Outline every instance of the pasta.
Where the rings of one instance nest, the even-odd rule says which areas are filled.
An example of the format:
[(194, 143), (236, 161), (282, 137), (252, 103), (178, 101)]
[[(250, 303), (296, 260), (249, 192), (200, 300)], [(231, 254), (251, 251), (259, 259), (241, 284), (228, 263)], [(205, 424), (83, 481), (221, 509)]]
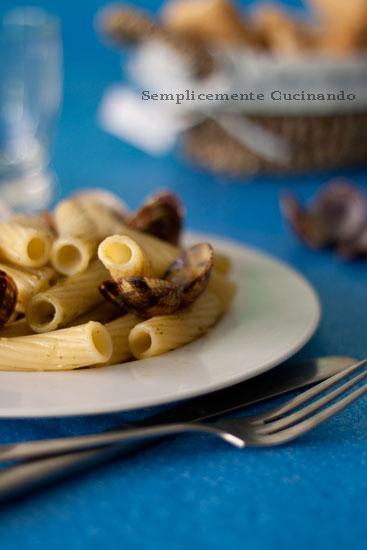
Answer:
[(6, 323), (5, 326), (7, 326), (14, 323), (17, 319), (18, 315), (18, 313), (15, 309), (13, 312)]
[(90, 261), (95, 254), (97, 244), (77, 237), (66, 237), (64, 238), (60, 238), (55, 241), (52, 248), (51, 260), (54, 267), (61, 274), (71, 276), (82, 272), (86, 270)]
[(215, 271), (222, 274), (222, 275), (226, 275), (230, 272), (231, 268), (231, 263), (229, 259), (226, 255), (216, 252), (214, 254), (214, 260), (213, 267)]
[(54, 277), (55, 273), (53, 269), (47, 266), (44, 267), (37, 270), (27, 269), (22, 270), (5, 264), (0, 263), (0, 270), (1, 270), (9, 274), (13, 279), (18, 289), (18, 293), (16, 311), (23, 314), (31, 297), (35, 294), (47, 288)]
[(0, 221), (0, 257), (17, 265), (36, 268), (41, 267), (47, 263), (50, 256), (52, 240), (52, 234), (48, 232), (30, 227), (26, 227), (17, 223)]
[(95, 222), (95, 226), (99, 236), (99, 239), (102, 240), (111, 235), (121, 232), (121, 228), (124, 227), (121, 216), (116, 211), (102, 203), (81, 197), (79, 201), (91, 219)]
[(215, 293), (207, 290), (190, 307), (171, 315), (153, 317), (136, 325), (131, 331), (129, 337), (129, 342), (132, 353), (137, 359), (143, 359), (162, 354), (182, 346), (194, 340), (206, 332), (218, 319), (223, 312), (222, 303)]
[(228, 309), (233, 299), (235, 293), (236, 287), (235, 283), (220, 273), (213, 270), (209, 282), (208, 288), (216, 294), (220, 300), (224, 310)]
[(95, 227), (95, 223), (85, 210), (80, 202), (74, 199), (70, 200), (66, 200), (59, 203), (54, 212), (54, 222), (56, 230), (59, 236), (64, 237), (69, 236), (80, 237), (88, 239), (98, 240), (98, 234)]
[(17, 214), (11, 218), (11, 223), (16, 223), (25, 227), (29, 227), (40, 230), (46, 232), (50, 232), (51, 229), (45, 217), (41, 215), (37, 215)]
[(109, 322), (113, 320), (117, 317), (121, 315), (121, 311), (116, 305), (109, 302), (103, 301), (96, 306), (90, 309), (72, 321), (70, 325), (75, 326), (79, 324), (83, 324), (91, 320), (100, 322), (104, 324)]
[[(180, 253), (180, 249), (176, 246), (161, 240), (153, 236), (121, 224), (119, 228), (119, 234), (129, 237), (135, 241), (145, 252), (151, 263), (152, 269), (151, 275), (157, 277), (162, 277), (170, 265), (177, 257)], [(214, 252), (214, 269), (226, 275), (230, 267), (230, 264), (228, 260), (224, 255)]]
[(112, 278), (117, 279), (118, 277), (135, 276), (149, 276), (152, 271), (151, 263), (141, 246), (134, 240), (130, 237), (123, 235), (114, 235), (106, 238), (99, 246), (98, 251), (98, 257), (111, 274)]
[(91, 321), (83, 325), (50, 332), (46, 334), (36, 334), (11, 338), (0, 338), (0, 369), (5, 370), (24, 370), (53, 371), (78, 368), (94, 364), (105, 363), (110, 359), (112, 352), (112, 340), (107, 330), (102, 324)]
[(120, 230), (122, 235), (129, 237), (135, 241), (143, 250), (150, 261), (151, 265), (151, 276), (155, 277), (159, 277), (163, 276), (170, 264), (175, 260), (179, 253), (179, 249), (177, 247), (148, 234), (142, 232), (131, 228), (127, 226), (121, 226)]
[(33, 296), (28, 305), (26, 314), (29, 325), (36, 332), (47, 332), (66, 325), (102, 301), (103, 299), (98, 289), (98, 287), (109, 275), (103, 265), (96, 258), (85, 272), (68, 278), (46, 291), (40, 293)]
[(55, 226), (59, 237), (53, 244), (51, 257), (52, 263), (56, 270), (62, 274), (69, 276), (80, 273), (86, 270), (91, 260), (95, 254), (99, 240), (99, 236), (95, 224), (83, 207), (77, 200), (69, 200), (59, 204), (55, 211)]
[(5, 337), (9, 338), (12, 337), (23, 336), (28, 335), (34, 332), (31, 330), (25, 317), (8, 324), (2, 329), (0, 331), (0, 338)]
[[(214, 252), (210, 244), (204, 241), (184, 251), (170, 242), (177, 242), (182, 222), (182, 211), (176, 198), (165, 192), (166, 207), (162, 207), (161, 198), (151, 199), (132, 218), (118, 201), (114, 208), (91, 192), (59, 203), (54, 212), (46, 215), (16, 215), (8, 222), (0, 221), (0, 269), (7, 284), (0, 292), (8, 299), (11, 279), (12, 300), (4, 318), (5, 325), (0, 331), (0, 370), (52, 371), (71, 370), (89, 366), (113, 365), (135, 358), (143, 359), (161, 354), (187, 344), (207, 332), (230, 306), (236, 287), (227, 276), (231, 266), (226, 255)], [(138, 215), (141, 229), (134, 229)]]
[(112, 341), (113, 349), (111, 357), (108, 363), (113, 364), (125, 361), (131, 358), (132, 355), (129, 344), (129, 335), (134, 326), (142, 320), (133, 314), (127, 314), (105, 325), (106, 328), (111, 337)]

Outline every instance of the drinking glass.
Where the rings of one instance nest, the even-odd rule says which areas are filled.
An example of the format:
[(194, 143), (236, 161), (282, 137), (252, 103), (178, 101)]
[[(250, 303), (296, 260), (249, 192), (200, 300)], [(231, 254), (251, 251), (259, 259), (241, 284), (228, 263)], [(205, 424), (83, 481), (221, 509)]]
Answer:
[(45, 208), (51, 199), (55, 184), (55, 177), (49, 170), (50, 154), (62, 96), (62, 51), (59, 24), (57, 19), (39, 8), (31, 7), (13, 9), (4, 15), (0, 22), (0, 198), (6, 201), (19, 210), (30, 211)]

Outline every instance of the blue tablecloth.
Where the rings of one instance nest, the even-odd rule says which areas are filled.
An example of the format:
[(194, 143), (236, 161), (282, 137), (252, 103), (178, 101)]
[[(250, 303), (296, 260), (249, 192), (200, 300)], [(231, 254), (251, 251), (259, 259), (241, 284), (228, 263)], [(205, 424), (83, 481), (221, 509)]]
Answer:
[[(2, 508), (0, 512), (0, 550), (52, 548), (56, 549), (101, 548), (198, 549), (332, 548), (363, 548), (367, 540), (367, 440), (366, 401), (361, 400), (345, 412), (296, 443), (282, 448), (239, 451), (206, 437), (184, 437), (165, 442), (134, 457), (107, 465), (24, 500)], [(307, 251), (284, 229), (278, 206), (278, 194), (282, 187), (292, 186), (302, 198), (307, 198), (333, 174), (318, 174), (283, 179), (259, 178), (249, 182), (229, 183), (191, 168), (173, 155), (162, 158), (151, 158), (101, 131), (96, 125), (96, 109), (104, 89), (109, 83), (120, 80), (120, 61), (117, 53), (103, 47), (95, 38), (91, 20), (101, 1), (71, 2), (40, 0), (36, 3), (54, 11), (62, 18), (65, 42), (65, 97), (53, 165), (59, 177), (61, 194), (65, 195), (76, 187), (106, 186), (123, 196), (132, 207), (137, 206), (141, 197), (157, 188), (171, 187), (181, 194), (188, 207), (187, 226), (237, 239), (263, 249), (288, 262), (303, 273), (313, 283), (320, 295), (323, 309), (323, 319), (317, 334), (300, 354), (299, 358), (327, 354), (348, 354), (360, 357), (366, 356), (367, 302), (367, 263), (343, 264), (330, 254)], [(128, 414), (94, 418), (58, 420), (0, 420), (0, 441), (78, 433), (99, 429), (126, 419)], [(367, 171), (339, 172), (367, 188)], [(139, 0), (138, 4), (156, 9), (161, 2)], [(19, 2), (7, 2), (0, 10)]]

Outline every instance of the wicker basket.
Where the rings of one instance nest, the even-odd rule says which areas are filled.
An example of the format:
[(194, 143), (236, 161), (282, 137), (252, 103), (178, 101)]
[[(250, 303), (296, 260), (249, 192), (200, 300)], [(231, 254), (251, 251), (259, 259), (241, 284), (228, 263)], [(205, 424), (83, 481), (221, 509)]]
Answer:
[[(221, 172), (232, 176), (265, 172), (293, 172), (367, 164), (367, 54), (358, 54), (340, 58), (307, 53), (285, 56), (234, 46), (211, 48), (207, 51), (212, 59), (210, 70), (198, 77), (182, 51), (160, 36), (141, 42), (130, 59), (127, 72), (136, 89), (184, 95), (184, 91), (190, 91), (190, 97), (181, 104), (161, 103), (159, 117), (161, 128), (166, 123), (173, 135), (172, 144), (180, 137), (184, 152), (192, 161), (213, 172)], [(202, 103), (200, 98), (206, 94), (207, 101)], [(281, 95), (280, 100), (274, 97), (274, 92)], [(255, 101), (247, 95), (255, 94)], [(327, 95), (326, 100), (319, 95)]]
[[(252, 90), (265, 93), (266, 101), (261, 103), (239, 105), (236, 117), (258, 128), (286, 144), (289, 151), (286, 160), (280, 157), (275, 160), (267, 157), (265, 146), (263, 155), (244, 140), (239, 141), (234, 134), (215, 121), (216, 112), (186, 132), (183, 140), (185, 152), (193, 161), (214, 172), (220, 172), (235, 176), (247, 173), (276, 172), (296, 172), (367, 164), (367, 56), (357, 56), (345, 59), (314, 57), (286, 58), (240, 52), (234, 52), (231, 59), (233, 90)], [(292, 95), (302, 90), (313, 93), (345, 90), (355, 97), (355, 101), (288, 102), (270, 101), (271, 90), (281, 90)], [(251, 139), (251, 128), (247, 133)]]
[(349, 115), (317, 116), (252, 116), (246, 115), (246, 118), (270, 131), (277, 136), (281, 136), (290, 146), (291, 155), (288, 161), (282, 164), (273, 162), (255, 153), (231, 136), (214, 121), (210, 119), (205, 120), (185, 133), (183, 141), (184, 151), (192, 161), (208, 170), (236, 176), (246, 173), (272, 172), (298, 172), (306, 170), (334, 168), (350, 166), (367, 165), (367, 114), (347, 114)]

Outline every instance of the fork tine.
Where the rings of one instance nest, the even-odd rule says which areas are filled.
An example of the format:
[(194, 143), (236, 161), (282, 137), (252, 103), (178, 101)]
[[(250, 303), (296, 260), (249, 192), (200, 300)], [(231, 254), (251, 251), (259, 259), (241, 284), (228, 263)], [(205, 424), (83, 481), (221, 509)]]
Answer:
[(337, 384), (340, 381), (347, 377), (354, 372), (367, 365), (367, 359), (365, 359), (348, 368), (305, 391), (281, 405), (263, 413), (248, 419), (251, 424), (261, 424), (268, 421), (274, 420), (288, 412), (296, 408), (312, 399), (321, 393)]
[(295, 412), (279, 419), (255, 426), (258, 433), (273, 433), (298, 422), (312, 413), (320, 409), (329, 403), (330, 403), (337, 397), (341, 395), (354, 386), (359, 382), (367, 377), (367, 369), (365, 371), (359, 374), (355, 374), (352, 379), (339, 386), (334, 390), (312, 402), (310, 404)]
[(311, 417), (286, 429), (270, 434), (261, 434), (257, 435), (256, 432), (246, 435), (246, 443), (250, 446), (269, 446), (283, 444), (288, 442), (308, 432), (324, 422), (334, 416), (367, 392), (367, 385), (359, 388), (334, 404)]

